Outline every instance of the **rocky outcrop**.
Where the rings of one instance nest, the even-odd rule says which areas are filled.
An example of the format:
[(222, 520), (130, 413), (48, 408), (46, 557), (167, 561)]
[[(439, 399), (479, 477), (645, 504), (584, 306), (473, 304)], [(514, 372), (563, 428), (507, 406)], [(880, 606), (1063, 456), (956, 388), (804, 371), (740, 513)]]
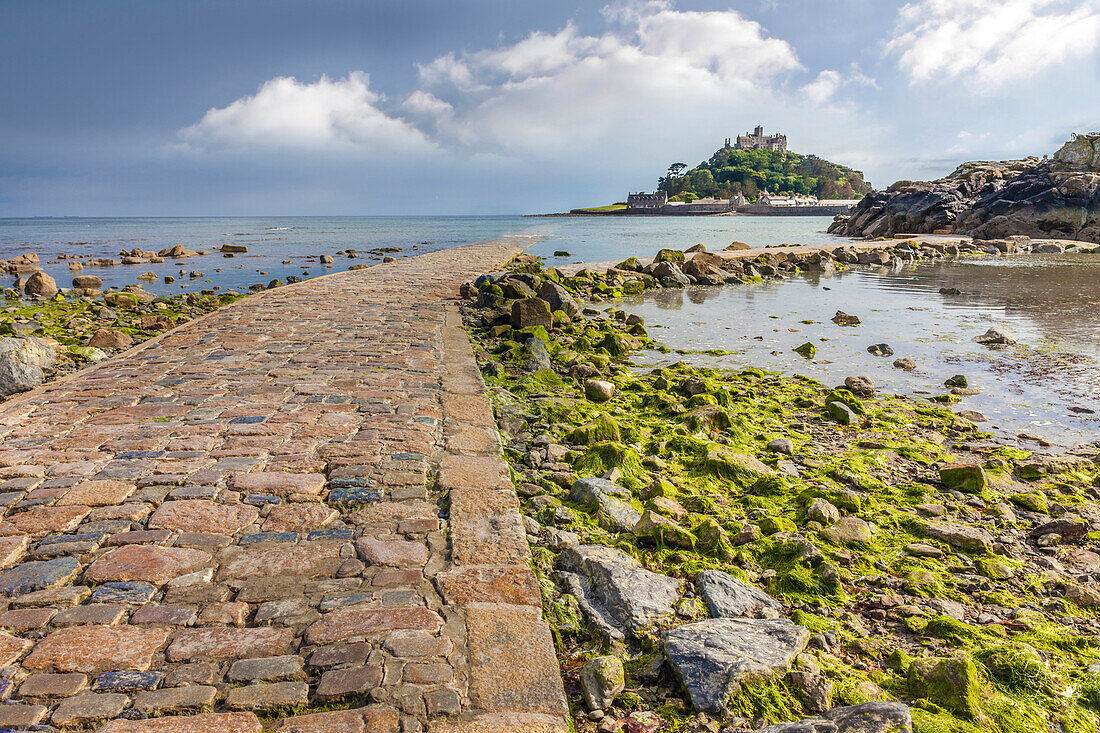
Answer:
[(1035, 158), (1000, 162), (973, 162), (962, 165), (946, 178), (930, 182), (898, 182), (885, 191), (869, 194), (855, 207), (850, 215), (837, 217), (829, 231), (841, 235), (857, 237), (891, 236), (897, 233), (930, 233), (941, 231), (969, 235), (979, 239), (995, 239), (1016, 235), (1024, 235), (1037, 238), (1061, 238), (1100, 242), (1100, 134), (1077, 135), (1048, 160)]
[(654, 624), (672, 617), (675, 604), (680, 598), (680, 585), (677, 580), (645, 569), (636, 560), (615, 549), (597, 545), (583, 545), (567, 548), (559, 557), (559, 576), (568, 591), (575, 595), (587, 619), (609, 639), (623, 640), (627, 633), (634, 634)]
[(902, 703), (874, 701), (846, 707), (834, 708), (820, 717), (811, 718), (791, 723), (782, 723), (761, 728), (757, 733), (912, 733), (912, 722), (908, 707)]
[(790, 668), (792, 661), (805, 647), (810, 635), (806, 629), (785, 619), (769, 619), (724, 618), (706, 620), (674, 627), (663, 634), (664, 653), (688, 692), (693, 706), (700, 711), (725, 713), (730, 696), (739, 690), (742, 681), (785, 675)]

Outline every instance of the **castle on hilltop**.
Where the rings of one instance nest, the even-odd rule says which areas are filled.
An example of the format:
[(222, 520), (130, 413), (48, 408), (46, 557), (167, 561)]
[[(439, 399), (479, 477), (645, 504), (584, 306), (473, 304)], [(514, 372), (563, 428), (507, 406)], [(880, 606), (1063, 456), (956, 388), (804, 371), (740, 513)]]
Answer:
[[(761, 125), (757, 125), (753, 132), (737, 136), (736, 143), (732, 147), (737, 150), (755, 150), (759, 149), (786, 152), (787, 148), (787, 140), (785, 134), (778, 133), (773, 135), (765, 136)], [(728, 150), (731, 146), (731, 139), (725, 138), (725, 146)]]

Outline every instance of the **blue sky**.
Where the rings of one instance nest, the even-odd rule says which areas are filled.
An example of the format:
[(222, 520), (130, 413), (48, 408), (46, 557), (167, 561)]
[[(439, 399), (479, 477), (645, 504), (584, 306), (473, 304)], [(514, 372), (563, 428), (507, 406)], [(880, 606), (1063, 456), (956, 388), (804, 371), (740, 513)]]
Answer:
[(1100, 0), (808, 0), (559, 2), (382, 0), (290, 2), (283, 0), (0, 1), (0, 216), (68, 215), (487, 214), (550, 211), (618, 200), (629, 190), (651, 189), (668, 163), (703, 161), (726, 138), (759, 125), (786, 133), (792, 150), (817, 154), (862, 170), (874, 185), (943, 175), (963, 160), (1019, 157), (1053, 152), (1072, 130), (1100, 129)]

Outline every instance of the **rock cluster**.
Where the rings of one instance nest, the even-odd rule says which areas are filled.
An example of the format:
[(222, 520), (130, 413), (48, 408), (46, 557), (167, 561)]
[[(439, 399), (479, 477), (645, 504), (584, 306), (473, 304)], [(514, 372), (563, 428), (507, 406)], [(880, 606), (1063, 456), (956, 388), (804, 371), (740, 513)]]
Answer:
[(1038, 238), (1071, 239), (1100, 242), (1100, 168), (1096, 151), (1100, 145), (1100, 135), (1078, 135), (1056, 152), (1052, 160), (1029, 159), (1001, 162), (981, 162), (964, 164), (946, 178), (930, 182), (900, 182), (885, 191), (868, 194), (848, 216), (837, 217), (829, 232), (856, 237), (880, 237), (902, 232), (929, 233), (940, 231), (969, 235), (984, 241), (1020, 235)]

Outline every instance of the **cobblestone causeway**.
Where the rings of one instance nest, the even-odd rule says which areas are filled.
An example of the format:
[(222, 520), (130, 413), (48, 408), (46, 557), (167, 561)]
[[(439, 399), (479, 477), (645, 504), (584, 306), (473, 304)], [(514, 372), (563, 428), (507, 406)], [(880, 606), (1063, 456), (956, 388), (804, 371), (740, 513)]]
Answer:
[(504, 240), (439, 252), (258, 293), (90, 369), (0, 404), (0, 700), (0, 730), (38, 725), (126, 733), (221, 733), (354, 731), (480, 733), (566, 731), (564, 692), (513, 490), (476, 364), (455, 306), (458, 285), (520, 251), (517, 242)]

